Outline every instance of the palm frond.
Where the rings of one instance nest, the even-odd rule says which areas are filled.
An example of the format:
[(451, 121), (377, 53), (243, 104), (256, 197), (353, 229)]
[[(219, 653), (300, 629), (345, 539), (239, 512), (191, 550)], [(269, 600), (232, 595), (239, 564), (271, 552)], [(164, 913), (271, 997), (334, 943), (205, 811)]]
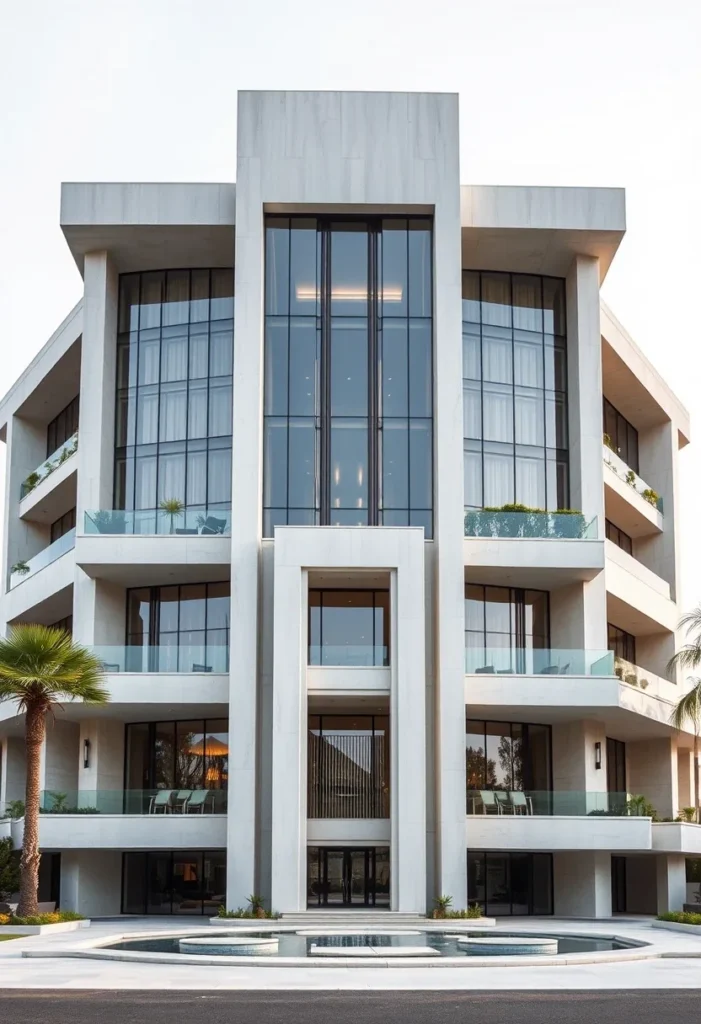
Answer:
[(678, 625), (678, 629), (685, 629), (688, 634), (695, 632), (701, 635), (701, 605), (684, 614), (680, 619)]
[(683, 669), (693, 669), (698, 668), (701, 663), (701, 636), (694, 643), (690, 643), (685, 645), (676, 652), (669, 661), (667, 667), (668, 671), (672, 671), (678, 668)]
[(0, 638), (0, 702), (10, 700), (18, 701), (21, 710), (25, 710), (30, 703), (42, 703), (48, 707), (62, 700), (80, 700), (98, 704), (108, 702), (109, 696), (102, 683), (104, 670), (101, 661), (91, 652), (77, 643), (64, 631), (37, 624), (22, 624), (11, 629), (7, 638)]
[(696, 677), (691, 680), (694, 684), (692, 688), (680, 698), (670, 714), (670, 723), (675, 729), (684, 730), (689, 722), (694, 728), (695, 733), (699, 733), (701, 729), (701, 678)]

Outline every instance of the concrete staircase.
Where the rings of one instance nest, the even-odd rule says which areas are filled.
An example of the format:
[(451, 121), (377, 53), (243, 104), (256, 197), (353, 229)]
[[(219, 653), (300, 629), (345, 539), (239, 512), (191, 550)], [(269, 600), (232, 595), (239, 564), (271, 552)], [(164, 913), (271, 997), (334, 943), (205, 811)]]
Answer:
[(427, 918), (416, 914), (392, 912), (387, 910), (375, 910), (371, 908), (362, 908), (350, 910), (327, 908), (329, 909), (311, 909), (304, 912), (286, 913), (281, 916), (280, 923), (286, 926), (291, 926), (306, 930), (316, 928), (325, 929), (334, 928), (353, 929), (361, 932), (373, 929), (384, 930), (391, 930), (395, 928), (407, 928), (418, 931), (428, 924)]

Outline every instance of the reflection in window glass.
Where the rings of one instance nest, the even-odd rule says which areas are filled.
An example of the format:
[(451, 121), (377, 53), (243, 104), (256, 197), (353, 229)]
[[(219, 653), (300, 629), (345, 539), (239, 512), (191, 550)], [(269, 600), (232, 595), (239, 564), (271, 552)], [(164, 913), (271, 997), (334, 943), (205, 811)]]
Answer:
[(384, 525), (420, 525), (432, 537), (433, 454), (432, 236), (430, 219), (348, 220), (270, 217), (266, 221), (266, 280), (264, 474), (264, 536), (270, 536), (277, 524)]
[(465, 271), (463, 275), (463, 374), (465, 506), (470, 508), (497, 507), (515, 502), (534, 508), (552, 509), (565, 508), (569, 504), (566, 367), (566, 347), (563, 280), (527, 275)]
[[(120, 276), (117, 364), (115, 479), (115, 508), (155, 510), (163, 500), (176, 499), (189, 508), (229, 508), (231, 503), (230, 468), (222, 473), (223, 463), (231, 459), (233, 343), (233, 269), (176, 270)], [(213, 469), (207, 451), (214, 448), (228, 452)], [(168, 523), (164, 520), (162, 530), (168, 533)]]
[(389, 637), (390, 633), (389, 592), (385, 590), (353, 590), (309, 589), (309, 665), (343, 665), (384, 666), (389, 665)]

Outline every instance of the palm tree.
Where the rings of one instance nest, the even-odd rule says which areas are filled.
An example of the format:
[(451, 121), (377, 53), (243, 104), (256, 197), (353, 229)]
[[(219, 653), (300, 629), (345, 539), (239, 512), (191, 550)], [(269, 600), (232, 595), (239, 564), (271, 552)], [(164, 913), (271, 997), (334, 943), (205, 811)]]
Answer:
[(24, 624), (11, 628), (7, 638), (0, 638), (0, 701), (17, 701), (19, 712), (25, 714), (26, 780), (24, 836), (20, 866), (21, 874), (18, 916), (29, 916), (37, 913), (38, 877), (40, 859), (39, 834), (40, 760), (46, 733), (46, 715), (60, 705), (60, 700), (79, 700), (96, 704), (106, 703), (109, 697), (102, 685), (103, 664), (95, 655), (76, 643), (67, 632), (41, 625)]
[(701, 677), (690, 677), (689, 681), (695, 685), (679, 699), (674, 708), (670, 717), (670, 722), (676, 729), (681, 730), (685, 728), (687, 722), (691, 722), (694, 728), (694, 798), (695, 816), (697, 823), (699, 818), (699, 734), (701, 730)]

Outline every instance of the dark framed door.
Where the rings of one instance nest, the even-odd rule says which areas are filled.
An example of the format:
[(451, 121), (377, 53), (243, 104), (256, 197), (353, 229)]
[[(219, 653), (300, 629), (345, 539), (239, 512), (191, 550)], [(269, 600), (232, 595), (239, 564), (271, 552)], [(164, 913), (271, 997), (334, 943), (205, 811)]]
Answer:
[(310, 905), (334, 907), (389, 906), (389, 849), (347, 847), (343, 848), (313, 848), (308, 850), (308, 901)]

